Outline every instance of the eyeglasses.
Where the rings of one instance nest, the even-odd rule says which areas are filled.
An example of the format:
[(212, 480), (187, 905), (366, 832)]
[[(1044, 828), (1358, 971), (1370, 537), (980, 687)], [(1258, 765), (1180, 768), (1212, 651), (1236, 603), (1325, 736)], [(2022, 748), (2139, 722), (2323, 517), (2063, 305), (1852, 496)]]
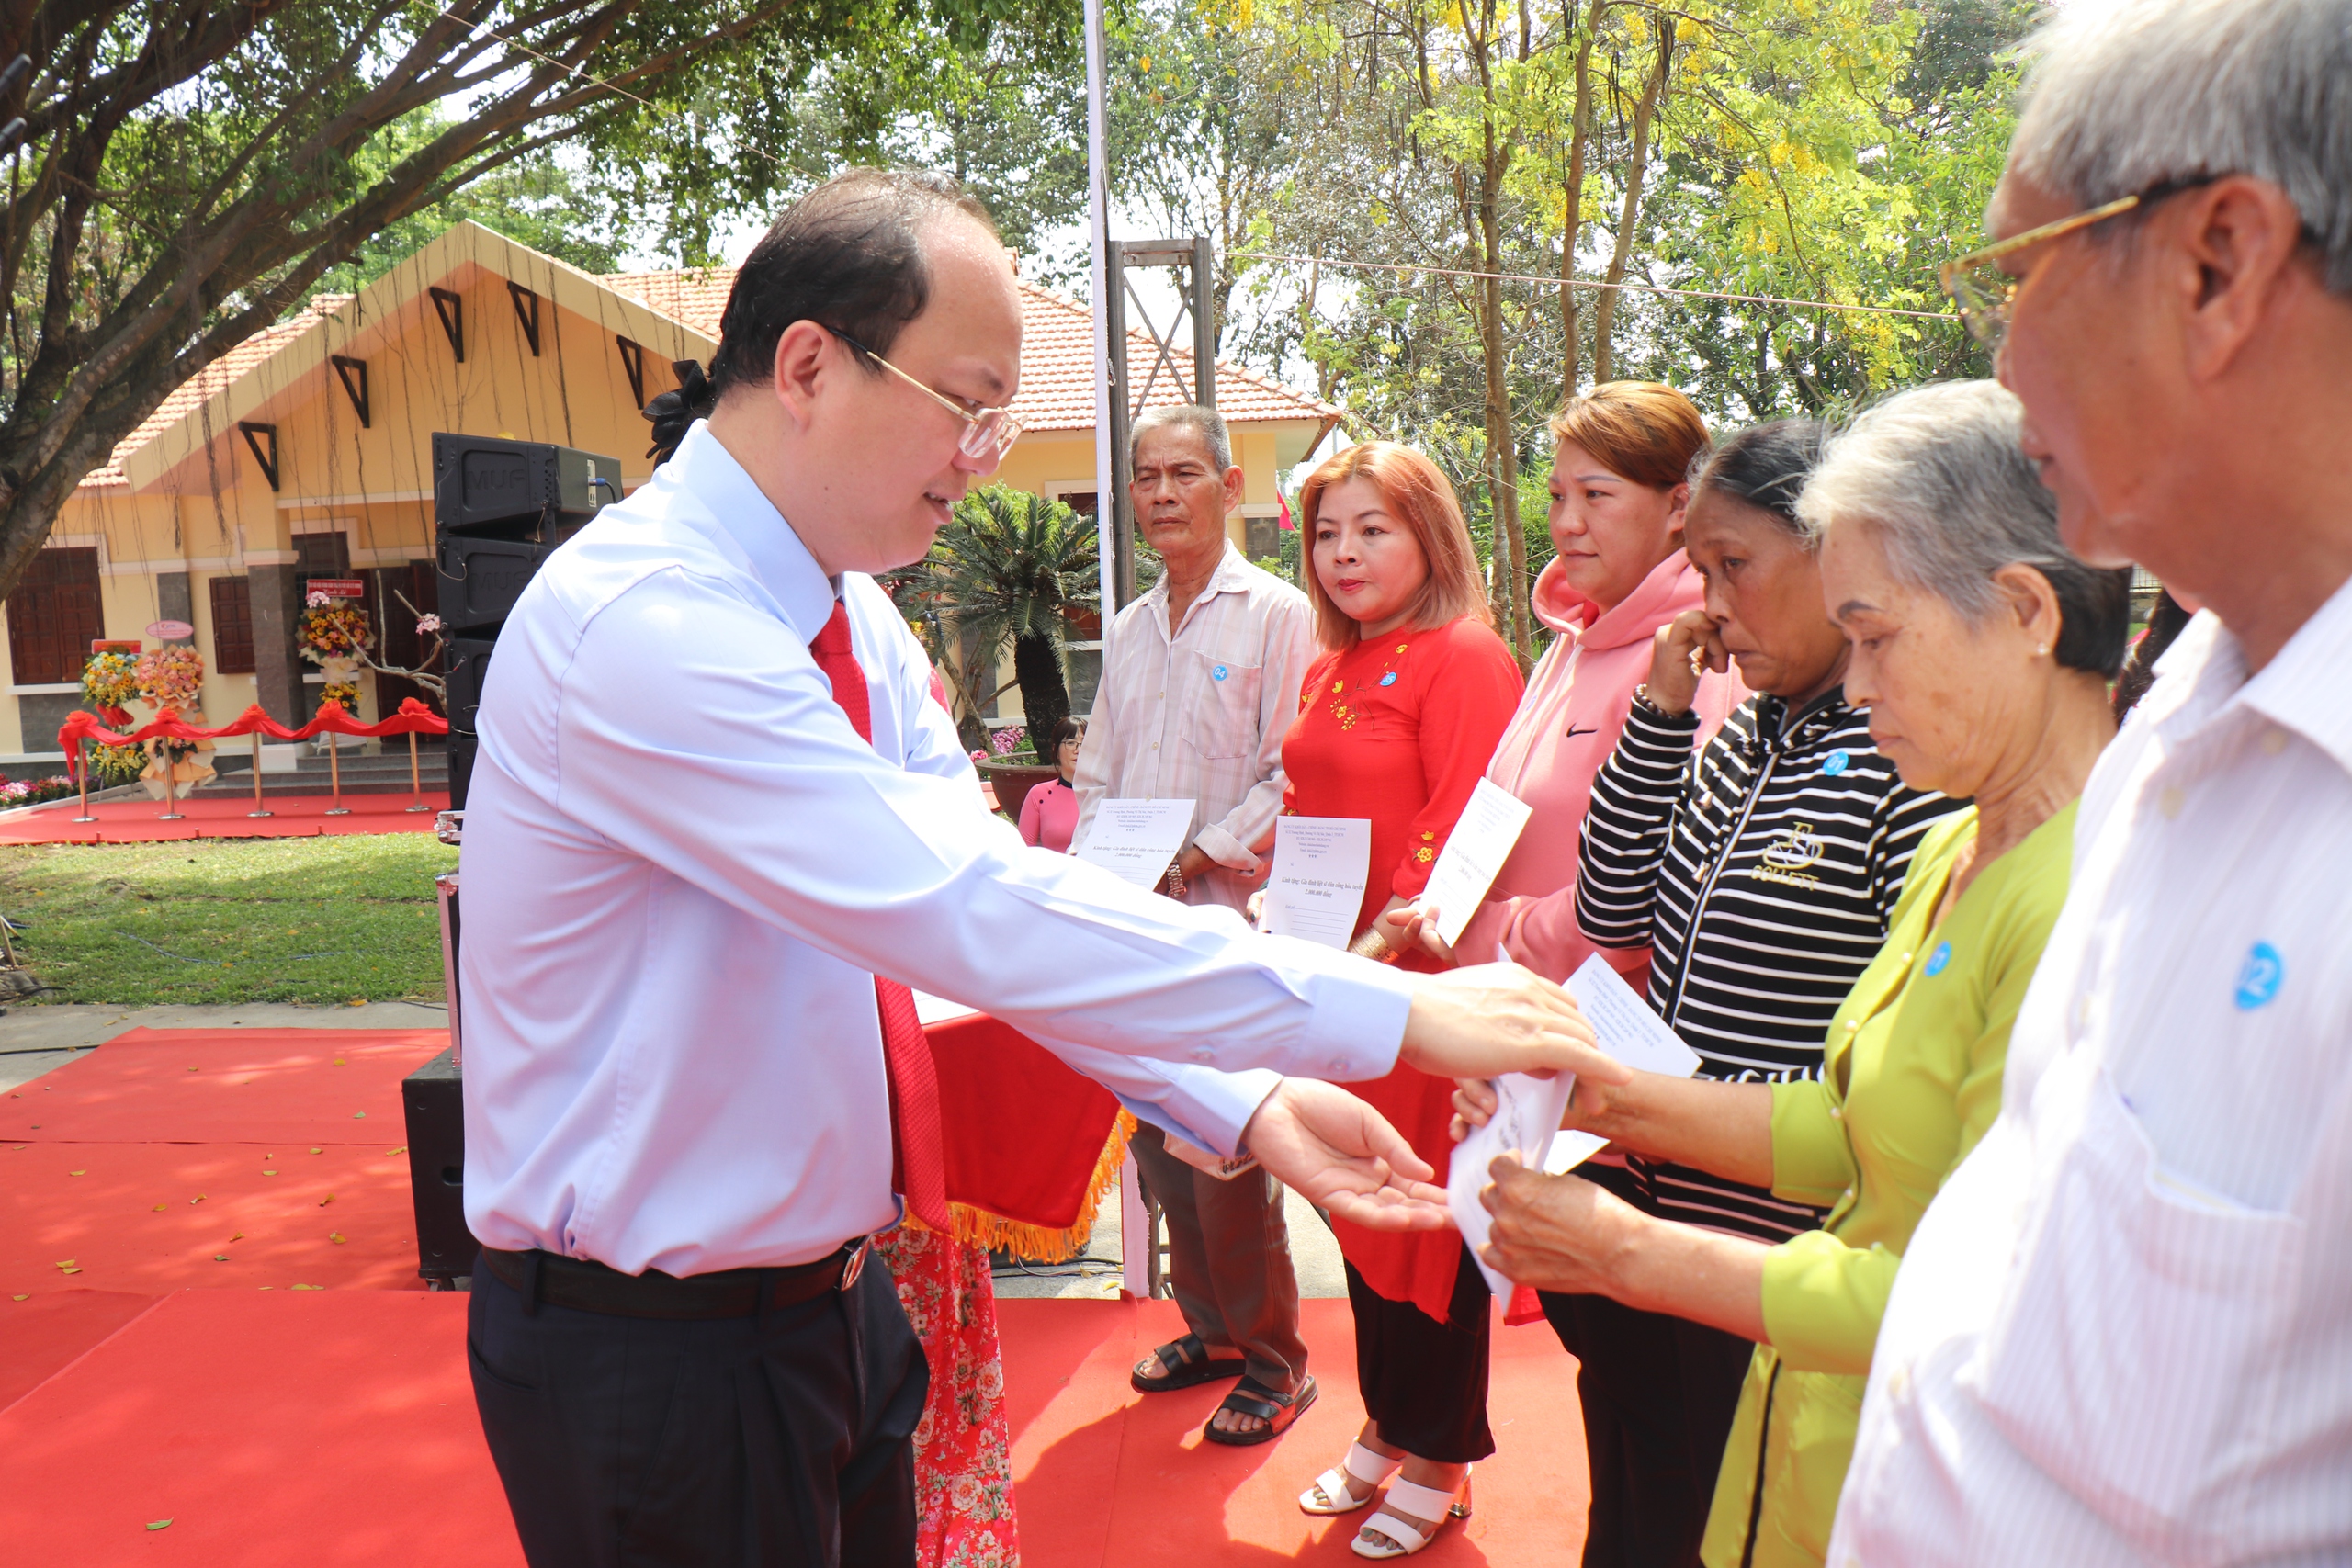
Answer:
[(1006, 408), (984, 408), (976, 413), (911, 376), (838, 328), (819, 321), (831, 335), (925, 395), (966, 424), (957, 446), (966, 458), (991, 463), (999, 460), (1016, 440), (1022, 426)]
[(1975, 340), (1997, 353), (2005, 338), (2016, 296), (2026, 278), (2005, 272), (1994, 264), (2024, 249), (2055, 239), (2142, 207), (2151, 207), (2177, 193), (2218, 180), (2222, 175), (2205, 175), (2193, 178), (2165, 181), (2112, 201), (2026, 231), (1941, 265), (1938, 272), (1942, 288), (1954, 300), (1965, 328)]

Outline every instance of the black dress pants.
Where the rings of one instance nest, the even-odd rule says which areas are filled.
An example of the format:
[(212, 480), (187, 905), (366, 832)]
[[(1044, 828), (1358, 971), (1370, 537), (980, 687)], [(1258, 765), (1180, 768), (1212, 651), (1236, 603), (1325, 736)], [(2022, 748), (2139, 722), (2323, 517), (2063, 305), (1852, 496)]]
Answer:
[(1719, 1470), (1755, 1345), (1742, 1337), (1669, 1315), (1636, 1311), (1602, 1296), (1540, 1293), (1545, 1316), (1580, 1366), (1578, 1387), (1590, 1465), (1591, 1500), (1583, 1568), (1695, 1568)]
[(886, 1268), (871, 1258), (853, 1287), (756, 1316), (692, 1322), (622, 1317), (537, 1303), (479, 1268), (469, 1309), (469, 1359), (481, 1423), (531, 1568), (912, 1568), (917, 1540), (910, 1437), (924, 1410), (929, 1371)]

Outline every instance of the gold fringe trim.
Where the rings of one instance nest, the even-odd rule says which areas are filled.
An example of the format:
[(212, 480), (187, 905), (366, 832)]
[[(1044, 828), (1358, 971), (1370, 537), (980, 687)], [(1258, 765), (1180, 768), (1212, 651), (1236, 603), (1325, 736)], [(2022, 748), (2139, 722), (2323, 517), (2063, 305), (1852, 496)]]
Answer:
[[(956, 1239), (983, 1250), (1007, 1252), (1026, 1261), (1046, 1263), (1065, 1262), (1080, 1253), (1089, 1236), (1102, 1201), (1114, 1186), (1136, 1122), (1131, 1113), (1121, 1109), (1097, 1162), (1074, 1224), (1067, 1228), (1052, 1228), (1011, 1219), (958, 1201), (949, 1204)], [(903, 1223), (910, 1228), (926, 1228), (910, 1213)]]

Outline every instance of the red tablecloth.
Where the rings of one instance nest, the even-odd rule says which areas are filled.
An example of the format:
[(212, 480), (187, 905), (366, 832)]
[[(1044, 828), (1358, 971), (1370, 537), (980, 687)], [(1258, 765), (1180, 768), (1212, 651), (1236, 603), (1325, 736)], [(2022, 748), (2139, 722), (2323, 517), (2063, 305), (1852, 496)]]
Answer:
[(1100, 1201), (1114, 1182), (1133, 1122), (1108, 1090), (1077, 1073), (1023, 1034), (991, 1017), (976, 1014), (927, 1026), (946, 1118), (946, 1183), (956, 1235), (969, 1244), (1040, 1261), (1066, 1260), (1081, 1249)]

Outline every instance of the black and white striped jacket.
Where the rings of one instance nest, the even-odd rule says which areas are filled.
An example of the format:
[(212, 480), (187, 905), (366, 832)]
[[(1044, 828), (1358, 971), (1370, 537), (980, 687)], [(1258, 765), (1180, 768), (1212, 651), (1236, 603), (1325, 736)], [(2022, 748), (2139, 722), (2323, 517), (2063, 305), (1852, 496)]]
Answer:
[[(1603, 948), (1653, 947), (1649, 1001), (1702, 1060), (1702, 1076), (1763, 1083), (1818, 1076), (1832, 1016), (1882, 944), (1912, 855), (1928, 827), (1965, 803), (1905, 788), (1868, 736), (1867, 716), (1833, 690), (1793, 715), (1770, 694), (1751, 696), (1694, 759), (1698, 715), (1668, 716), (1637, 701), (1613, 755), (1597, 774), (1580, 850), (1577, 913), (1585, 934)], [(1638, 1192), (1658, 1214), (1774, 1242), (1819, 1225), (1818, 1212), (1705, 1173), (1634, 1156), (1627, 1159)]]

